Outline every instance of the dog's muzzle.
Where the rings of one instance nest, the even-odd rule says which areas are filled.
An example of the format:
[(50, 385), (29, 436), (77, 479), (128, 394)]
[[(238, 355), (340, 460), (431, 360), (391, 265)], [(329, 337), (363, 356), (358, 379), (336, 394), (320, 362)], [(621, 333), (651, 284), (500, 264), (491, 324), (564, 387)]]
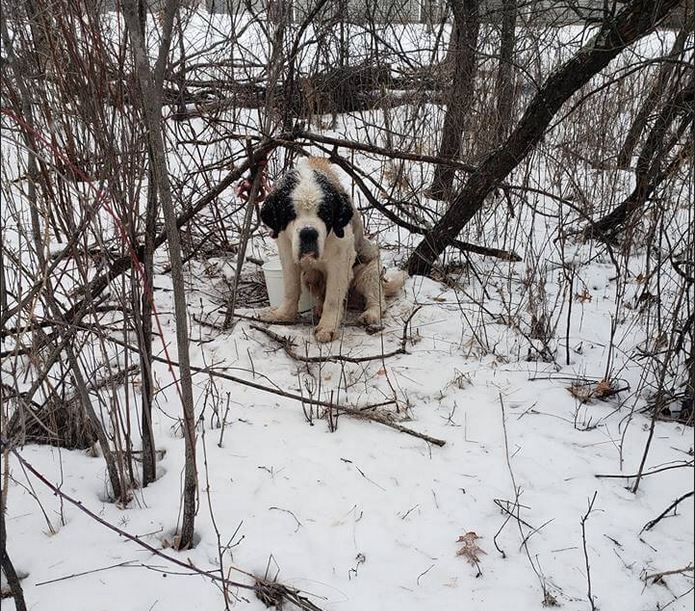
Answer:
[(302, 228), (299, 233), (299, 257), (300, 259), (306, 256), (309, 256), (317, 259), (319, 255), (318, 248), (318, 232), (316, 229), (309, 227)]

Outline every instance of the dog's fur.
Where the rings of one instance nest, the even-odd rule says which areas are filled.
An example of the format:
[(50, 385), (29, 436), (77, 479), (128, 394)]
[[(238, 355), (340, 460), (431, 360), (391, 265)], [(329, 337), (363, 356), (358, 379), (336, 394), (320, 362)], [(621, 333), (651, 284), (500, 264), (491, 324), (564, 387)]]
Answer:
[[(360, 214), (352, 205), (349, 197), (328, 160), (312, 157), (299, 161), (296, 168), (286, 174), (267, 197), (261, 209), (261, 220), (270, 228), (272, 237), (276, 238), (283, 271), (284, 287), (284, 300), (282, 304), (263, 313), (262, 317), (267, 321), (286, 322), (296, 320), (302, 281), (312, 294), (316, 304), (314, 313), (320, 319), (314, 333), (318, 342), (328, 342), (335, 338), (343, 318), (345, 303), (350, 289), (364, 300), (364, 310), (359, 319), (367, 325), (379, 324), (385, 305), (384, 297), (396, 295), (404, 285), (405, 275), (399, 274), (389, 279), (381, 277), (378, 246), (366, 238)], [(306, 239), (299, 236), (302, 231), (312, 236), (311, 253), (306, 253)]]

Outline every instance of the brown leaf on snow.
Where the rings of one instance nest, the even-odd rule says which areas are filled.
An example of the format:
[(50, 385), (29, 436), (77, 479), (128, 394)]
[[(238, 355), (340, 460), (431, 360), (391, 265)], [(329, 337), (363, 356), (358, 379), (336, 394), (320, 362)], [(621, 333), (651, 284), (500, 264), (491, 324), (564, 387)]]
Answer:
[(593, 390), (590, 386), (585, 383), (581, 382), (577, 382), (568, 387), (568, 392), (582, 403), (586, 403), (590, 402), (593, 396)]
[(592, 295), (588, 292), (586, 288), (584, 288), (581, 293), (576, 293), (575, 298), (577, 300), (581, 302), (581, 303), (590, 302), (592, 301)]
[(476, 541), (481, 538), (474, 531), (470, 531), (458, 537), (457, 542), (463, 544), (457, 553), (457, 556), (463, 556), (468, 562), (470, 564), (474, 566), (478, 566), (480, 559), (479, 555), (487, 553), (479, 547)]
[(604, 378), (597, 383), (594, 393), (596, 397), (600, 398), (609, 396), (614, 394), (614, 386), (611, 380)]
[(579, 380), (568, 387), (568, 392), (582, 403), (590, 403), (594, 399), (605, 399), (610, 397), (617, 393), (616, 387), (613, 381), (607, 378), (603, 378), (593, 386), (593, 382), (583, 381)]

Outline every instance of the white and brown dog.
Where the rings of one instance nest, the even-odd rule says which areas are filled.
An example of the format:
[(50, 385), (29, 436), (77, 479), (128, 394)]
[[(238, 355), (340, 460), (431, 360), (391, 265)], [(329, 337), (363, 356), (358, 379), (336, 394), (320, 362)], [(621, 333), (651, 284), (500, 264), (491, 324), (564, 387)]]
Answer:
[(320, 319), (314, 332), (318, 342), (329, 342), (335, 338), (342, 320), (349, 289), (363, 299), (365, 308), (359, 320), (368, 325), (375, 325), (380, 322), (385, 306), (385, 297), (396, 295), (403, 286), (406, 274), (400, 273), (390, 278), (382, 277), (377, 246), (365, 237), (361, 216), (351, 203), (350, 198), (327, 159), (311, 157), (299, 161), (296, 168), (288, 172), (268, 195), (261, 209), (261, 220), (270, 228), (272, 237), (277, 239), (284, 280), (284, 300), (282, 304), (263, 313), (262, 318), (270, 322), (287, 322), (296, 320), (302, 281), (315, 298), (314, 314)]

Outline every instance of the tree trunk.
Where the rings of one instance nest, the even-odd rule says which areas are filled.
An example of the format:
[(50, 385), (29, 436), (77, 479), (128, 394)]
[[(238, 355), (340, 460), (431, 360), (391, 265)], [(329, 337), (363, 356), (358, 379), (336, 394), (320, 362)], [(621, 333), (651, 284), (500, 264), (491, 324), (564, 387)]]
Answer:
[[(452, 0), (450, 4), (454, 15), (454, 23), (452, 27), (453, 50), (453, 82), (449, 93), (438, 157), (452, 159), (458, 157), (461, 151), (461, 142), (466, 118), (472, 104), (473, 85), (476, 69), (476, 53), (480, 23), (479, 10), (479, 0)], [(429, 194), (433, 199), (447, 200), (451, 195), (455, 170), (451, 166), (439, 165), (435, 167), (434, 179)]]
[[(598, 221), (587, 227), (586, 234), (590, 237), (596, 237), (604, 239), (613, 239), (631, 219), (636, 211), (642, 207), (660, 184), (666, 179), (683, 159), (681, 155), (676, 156), (664, 169), (664, 159), (693, 121), (693, 87), (695, 83), (692, 76), (675, 94), (672, 88), (666, 103), (659, 114), (650, 132), (639, 156), (635, 173), (636, 177), (636, 186), (630, 195), (611, 212)], [(667, 133), (679, 116), (685, 115), (672, 138), (665, 142)]]
[(163, 136), (161, 127), (162, 111), (161, 86), (174, 16), (178, 9), (178, 0), (168, 0), (165, 10), (162, 44), (154, 71), (150, 69), (147, 57), (146, 44), (139, 27), (138, 8), (135, 0), (125, 0), (122, 4), (124, 16), (131, 39), (136, 71), (141, 94), (148, 139), (148, 145), (152, 155), (152, 168), (165, 220), (170, 254), (176, 328), (185, 447), (185, 469), (183, 499), (183, 516), (181, 529), (178, 535), (178, 549), (189, 549), (193, 543), (197, 488), (197, 473), (195, 451), (195, 422), (191, 374), (188, 348), (189, 340), (187, 311), (180, 238), (172, 197)]
[[(152, 374), (152, 319), (154, 238), (155, 240), (158, 204), (156, 178), (153, 169), (155, 160), (153, 151), (148, 147), (149, 164), (147, 190), (147, 206), (145, 222), (145, 239), (142, 257), (143, 281), (140, 303), (133, 303), (134, 312), (140, 308), (139, 328), (141, 332), (138, 338), (142, 382), (141, 395), (142, 406), (141, 410), (143, 487), (156, 480), (156, 458), (154, 434), (152, 424), (153, 379)], [(146, 9), (145, 0), (138, 0), (138, 24), (143, 40), (146, 35)], [(137, 277), (133, 276), (134, 281), (137, 282)]]
[(640, 137), (662, 97), (665, 89), (677, 63), (678, 56), (683, 52), (685, 42), (692, 28), (686, 28), (679, 32), (670, 52), (663, 62), (652, 86), (629, 129), (617, 159), (618, 168), (625, 169), (629, 168), (631, 159)]
[(495, 143), (498, 144), (505, 140), (508, 135), (512, 122), (514, 87), (514, 73), (513, 60), (515, 41), (515, 30), (517, 9), (516, 0), (502, 0), (502, 26), (501, 31), (498, 70), (496, 80), (496, 124)]
[(565, 102), (594, 76), (604, 68), (627, 46), (652, 31), (671, 10), (679, 4), (679, 0), (665, 0), (655, 3), (650, 0), (633, 0), (610, 22), (603, 24), (599, 32), (565, 64), (553, 72), (531, 101), (519, 123), (504, 144), (489, 155), (469, 177), (463, 189), (458, 193), (449, 209), (421, 241), (408, 260), (407, 268), (410, 275), (427, 275), (438, 257), (483, 205), (486, 196), (519, 164), (530, 150), (537, 144), (555, 115)]
[[(143, 284), (140, 303), (133, 303), (134, 311), (140, 306), (140, 317), (139, 326), (141, 333), (138, 338), (141, 368), (142, 385), (141, 392), (142, 409), (141, 414), (143, 463), (143, 476), (142, 483), (143, 487), (156, 480), (156, 458), (154, 434), (152, 424), (153, 383), (152, 370), (152, 329), (153, 267), (154, 243), (156, 229), (157, 207), (157, 198), (156, 179), (153, 172), (150, 168), (148, 175), (148, 194), (145, 227), (145, 239), (142, 262), (143, 272)], [(154, 156), (150, 151), (149, 158), (151, 168), (154, 160)]]
[[(695, 332), (691, 326), (690, 332), (689, 353), (689, 364), (685, 388), (685, 396), (682, 403), (682, 412), (681, 421), (691, 426), (693, 425), (695, 414)], [(695, 248), (690, 248), (691, 255), (695, 255)], [(691, 240), (691, 246), (695, 244)]]

